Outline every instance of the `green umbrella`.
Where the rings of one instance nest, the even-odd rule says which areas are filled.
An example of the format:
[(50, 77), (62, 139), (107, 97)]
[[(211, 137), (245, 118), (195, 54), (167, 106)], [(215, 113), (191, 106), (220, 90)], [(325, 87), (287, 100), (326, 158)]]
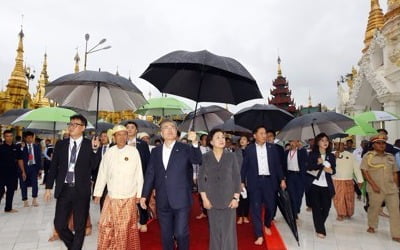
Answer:
[(356, 125), (346, 130), (345, 133), (351, 135), (370, 136), (375, 135), (378, 133), (376, 129), (374, 128), (369, 124), (365, 122), (355, 120)]
[(354, 119), (357, 121), (367, 122), (375, 122), (386, 121), (399, 120), (400, 118), (400, 117), (392, 113), (385, 111), (369, 111), (359, 114), (355, 115)]
[[(32, 110), (18, 117), (11, 125), (26, 127), (25, 128), (48, 130), (53, 130), (53, 137), (55, 137), (55, 131), (65, 129), (70, 121), (70, 116), (78, 113), (69, 109), (56, 107), (46, 107), (44, 108), (40, 108)], [(94, 127), (90, 124), (88, 124), (87, 128)]]
[(150, 115), (164, 117), (164, 116), (179, 115), (184, 114), (190, 111), (190, 107), (186, 104), (184, 102), (180, 101), (175, 98), (171, 97), (161, 97), (159, 98), (155, 98), (149, 99), (147, 104), (144, 105), (137, 110), (136, 109), (136, 113), (143, 115)]

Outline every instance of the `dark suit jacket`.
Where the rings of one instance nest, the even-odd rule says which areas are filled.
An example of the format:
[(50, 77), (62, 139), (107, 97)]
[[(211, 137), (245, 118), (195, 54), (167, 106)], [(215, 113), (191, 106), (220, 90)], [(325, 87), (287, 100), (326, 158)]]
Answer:
[(162, 158), (162, 153), (163, 145), (158, 146), (152, 150), (144, 181), (144, 185), (142, 193), (142, 197), (148, 198), (153, 188), (156, 188), (156, 203), (157, 207), (162, 208), (170, 207), (174, 209), (178, 209), (191, 206), (192, 202), (192, 179), (193, 169), (192, 164), (201, 164), (202, 155), (200, 149), (176, 141), (170, 156), (167, 168), (165, 170)]
[[(89, 139), (83, 138), (78, 155), (76, 162), (75, 169), (75, 187), (79, 196), (83, 197), (86, 196), (89, 198), (91, 193), (91, 176), (92, 172), (96, 167), (98, 163), (98, 159), (96, 153), (93, 152), (91, 142)], [(55, 181), (56, 181), (56, 186), (54, 194), (55, 198), (58, 198), (62, 190), (65, 180), (68, 169), (68, 163), (69, 145), (70, 139), (63, 139), (65, 140), (58, 141), (55, 147), (51, 164), (48, 174), (46, 182), (46, 189), (52, 189)]]
[[(308, 154), (306, 149), (304, 148), (299, 148), (301, 149), (297, 149), (297, 158), (299, 166), (300, 173), (302, 174), (302, 177), (305, 177), (307, 173), (306, 173), (308, 166)], [(286, 177), (287, 175), (288, 167), (287, 162), (290, 150), (288, 150), (284, 152), (284, 161), (283, 159), (284, 173)]]
[(144, 177), (146, 172), (147, 167), (150, 157), (150, 152), (148, 144), (144, 141), (139, 139), (136, 139), (136, 147), (139, 153), (142, 165), (143, 175)]
[[(39, 146), (35, 144), (32, 144), (33, 148), (34, 157), (35, 163), (35, 167), (38, 169), (40, 169), (42, 164), (41, 163), (41, 157), (42, 155), (41, 150)], [(28, 146), (26, 143), (25, 146), (22, 151), (22, 155), (25, 169), (28, 165), (29, 158), (28, 150)]]
[[(331, 174), (325, 172), (327, 182), (329, 191), (332, 198), (335, 194), (335, 190), (333, 184), (332, 177), (336, 172), (336, 159), (333, 153), (327, 153), (326, 155), (326, 159), (324, 159), (330, 162), (333, 173)], [(318, 158), (320, 158), (320, 154), (321, 153), (312, 151), (309, 155), (309, 161), (308, 170), (322, 170), (323, 172), (324, 165), (322, 164), (318, 164)], [(311, 186), (315, 178), (308, 174), (308, 181), (310, 182), (307, 186)]]
[[(242, 183), (247, 182), (247, 186), (249, 191), (254, 190), (257, 186), (257, 179), (259, 174), (258, 171), (258, 163), (257, 158), (256, 145), (253, 143), (248, 146), (245, 151), (241, 172)], [(278, 189), (280, 183), (284, 178), (281, 156), (276, 146), (276, 145), (270, 143), (266, 143), (266, 148), (267, 152), (269, 169), (272, 180), (272, 184), (274, 189)]]

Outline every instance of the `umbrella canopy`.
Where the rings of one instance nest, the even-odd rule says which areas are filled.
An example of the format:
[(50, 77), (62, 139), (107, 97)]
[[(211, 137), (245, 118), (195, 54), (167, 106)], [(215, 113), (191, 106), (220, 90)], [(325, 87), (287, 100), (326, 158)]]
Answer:
[(97, 127), (96, 129), (92, 128), (87, 129), (87, 131), (92, 131), (96, 130), (96, 134), (97, 132), (98, 134), (102, 132), (103, 131), (107, 131), (108, 129), (112, 129), (114, 126), (114, 124), (106, 122), (99, 122), (97, 123)]
[(168, 93), (188, 98), (198, 102), (216, 102), (236, 104), (249, 100), (262, 97), (261, 93), (254, 78), (250, 74), (239, 62), (232, 58), (219, 56), (205, 50), (193, 52), (185, 51), (175, 51), (165, 55), (152, 63), (140, 77), (148, 81), (156, 87), (161, 93)]
[(164, 116), (179, 115), (185, 114), (187, 112), (191, 109), (187, 104), (175, 98), (171, 97), (161, 97), (159, 98), (155, 98), (149, 99), (147, 104), (144, 105), (137, 110), (136, 109), (136, 113), (143, 115), (150, 115), (164, 117)]
[(281, 213), (289, 227), (293, 234), (299, 246), (299, 238), (296, 220), (294, 213), (292, 209), (290, 198), (288, 191), (280, 189), (279, 190), (277, 196), (277, 205)]
[(265, 127), (276, 131), (282, 129), (288, 122), (294, 118), (294, 116), (288, 112), (275, 106), (275, 105), (256, 104), (250, 107), (245, 108), (237, 112), (234, 116), (235, 123), (248, 129), (252, 130), (258, 126), (261, 125), (267, 126)]
[(386, 121), (399, 120), (400, 118), (400, 117), (396, 115), (386, 111), (367, 111), (369, 112), (364, 112), (360, 114), (355, 115), (354, 119), (358, 121), (365, 122), (373, 122)]
[(195, 126), (197, 130), (201, 130), (209, 132), (211, 128), (216, 126), (222, 124), (232, 116), (232, 113), (225, 109), (216, 105), (210, 105), (212, 106), (203, 107), (189, 113), (184, 120), (178, 127), (180, 131), (188, 131)]
[(89, 111), (96, 111), (96, 124), (98, 119), (98, 111), (111, 111), (134, 110), (146, 103), (146, 101), (141, 91), (129, 80), (123, 77), (106, 72), (92, 71), (81, 71), (81, 72), (65, 75), (46, 85), (46, 97), (52, 99), (60, 104), (61, 106), (74, 107)]
[(222, 130), (227, 133), (238, 135), (245, 134), (251, 134), (252, 132), (252, 131), (248, 129), (243, 127), (236, 124), (233, 118), (229, 118), (231, 119), (225, 121), (223, 124), (213, 127), (213, 129), (217, 128)]
[(278, 135), (277, 138), (285, 141), (294, 139), (297, 140), (307, 140), (314, 137), (318, 134), (322, 132), (326, 133), (328, 136), (333, 135), (337, 133), (343, 133), (347, 129), (355, 125), (354, 120), (344, 115), (334, 112), (316, 112), (308, 114), (296, 118), (290, 121), (281, 131)]
[(377, 130), (374, 128), (369, 124), (365, 122), (355, 120), (356, 125), (346, 130), (345, 133), (352, 135), (368, 136), (372, 136), (378, 134)]
[(1, 115), (0, 116), (0, 124), (5, 125), (11, 125), (12, 122), (17, 118), (23, 114), (31, 110), (32, 109), (12, 109), (5, 112)]
[(145, 132), (151, 135), (156, 133), (159, 132), (160, 128), (159, 126), (151, 122), (144, 120), (139, 119), (135, 119), (131, 120), (126, 120), (119, 123), (125, 126), (128, 122), (132, 121), (136, 123), (138, 127), (138, 132)]

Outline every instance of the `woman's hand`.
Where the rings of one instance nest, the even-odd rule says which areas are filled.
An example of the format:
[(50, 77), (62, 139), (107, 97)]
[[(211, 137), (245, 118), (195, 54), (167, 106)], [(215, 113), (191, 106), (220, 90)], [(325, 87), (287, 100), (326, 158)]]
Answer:
[(234, 209), (238, 207), (239, 203), (239, 201), (235, 199), (232, 199), (232, 200), (229, 205), (228, 207), (232, 209)]
[(322, 158), (320, 156), (317, 161), (318, 165), (322, 164), (323, 162)]
[(203, 200), (203, 207), (208, 210), (212, 208), (212, 205), (208, 198), (204, 199)]
[(333, 169), (330, 167), (324, 167), (324, 169), (323, 170), (327, 173), (332, 174), (333, 173)]

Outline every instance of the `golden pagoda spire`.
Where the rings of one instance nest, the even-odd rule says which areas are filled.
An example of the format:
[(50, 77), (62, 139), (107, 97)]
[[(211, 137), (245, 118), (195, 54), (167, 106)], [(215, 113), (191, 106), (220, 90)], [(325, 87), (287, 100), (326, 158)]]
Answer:
[(44, 60), (42, 69), (38, 83), (37, 90), (37, 92), (33, 99), (32, 105), (36, 108), (45, 107), (49, 107), (50, 105), (48, 98), (45, 98), (45, 87), (49, 81), (48, 79), (49, 77), (47, 71), (47, 53), (45, 53), (44, 56)]
[(15, 61), (15, 65), (8, 82), (6, 90), (4, 92), (4, 96), (9, 97), (7, 100), (0, 103), (0, 113), (1, 113), (10, 109), (24, 108), (24, 101), (27, 105), (30, 99), (26, 77), (24, 68), (23, 55), (24, 51), (23, 46), (23, 41), (24, 35), (23, 30), (21, 25), (21, 30), (18, 35), (19, 39), (17, 51), (17, 55)]
[(397, 16), (400, 16), (400, 0), (388, 0), (387, 3), (387, 7), (388, 5), (387, 11), (384, 16), (384, 19), (385, 23), (391, 19)]
[(281, 60), (279, 56), (278, 57), (277, 61), (278, 63), (278, 77), (281, 77), (282, 76), (281, 65), (280, 67)]
[(370, 42), (372, 39), (374, 35), (375, 31), (382, 28), (384, 23), (384, 18), (382, 10), (379, 4), (379, 0), (371, 0), (371, 9), (369, 13), (367, 28), (366, 30), (364, 42), (365, 46), (362, 52), (364, 52), (368, 49)]
[(78, 49), (76, 49), (76, 54), (74, 58), (75, 63), (74, 72), (74, 73), (78, 73), (80, 71), (79, 66), (80, 59), (78, 51)]

